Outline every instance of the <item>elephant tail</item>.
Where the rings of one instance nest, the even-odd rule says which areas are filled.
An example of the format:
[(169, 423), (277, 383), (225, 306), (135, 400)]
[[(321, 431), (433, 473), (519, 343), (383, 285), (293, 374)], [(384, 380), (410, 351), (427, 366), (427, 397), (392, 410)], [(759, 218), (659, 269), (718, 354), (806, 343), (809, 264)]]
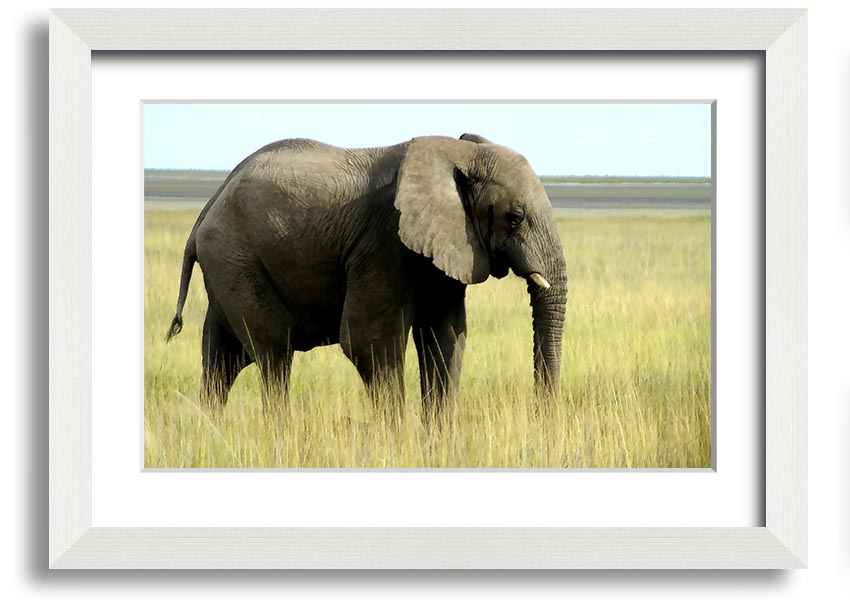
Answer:
[(179, 294), (177, 303), (176, 312), (166, 336), (165, 341), (168, 342), (176, 335), (182, 331), (183, 325), (182, 311), (186, 301), (191, 277), (194, 265), (197, 260), (197, 256), (195, 246), (194, 231), (186, 246), (183, 259)]

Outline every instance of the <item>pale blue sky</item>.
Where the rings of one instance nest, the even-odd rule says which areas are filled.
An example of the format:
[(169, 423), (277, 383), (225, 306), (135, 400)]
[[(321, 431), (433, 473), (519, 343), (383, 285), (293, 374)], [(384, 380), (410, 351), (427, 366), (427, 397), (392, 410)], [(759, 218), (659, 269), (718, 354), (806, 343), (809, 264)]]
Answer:
[(144, 106), (144, 168), (216, 169), (230, 170), (247, 155), (267, 143), (284, 138), (305, 137), (340, 146), (351, 147), (389, 146), (420, 135), (444, 135), (456, 137), (466, 132), (477, 133), (524, 154), (539, 175), (684, 176), (711, 176), (711, 108), (709, 104), (536, 103), (530, 104), (350, 104), (330, 103), (286, 104), (148, 104)]

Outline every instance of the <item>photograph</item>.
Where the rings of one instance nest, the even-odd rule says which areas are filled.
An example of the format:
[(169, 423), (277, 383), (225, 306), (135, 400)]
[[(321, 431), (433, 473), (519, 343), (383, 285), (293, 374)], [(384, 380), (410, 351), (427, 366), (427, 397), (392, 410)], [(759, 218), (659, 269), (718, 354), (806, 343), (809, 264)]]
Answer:
[(713, 468), (713, 329), (714, 107), (711, 102), (653, 101), (205, 102), (147, 101), (143, 103), (143, 333), (144, 347), (143, 468), (149, 469), (703, 469)]
[(163, 581), (186, 576), (202, 587), (221, 577), (266, 588), (361, 585), (479, 587), (505, 596), (515, 586), (633, 593), (638, 579), (650, 596), (674, 576), (676, 590), (762, 589), (773, 598), (832, 590), (846, 572), (841, 477), (846, 410), (841, 412), (840, 329), (847, 319), (834, 258), (846, 254), (845, 193), (832, 187), (847, 161), (841, 118), (848, 91), (835, 76), (850, 43), (826, 8), (648, 8), (386, 7), (308, 9), (286, 2), (270, 8), (18, 8), (25, 29), (18, 120), (21, 137), (9, 165), (12, 207), (32, 214), (9, 233), (27, 237), (20, 289), (29, 291), (8, 322), (22, 334), (8, 372), (31, 379), (32, 397), (10, 405), (23, 419), (11, 437), (27, 439), (11, 477), (24, 477), (17, 596), (82, 577)]

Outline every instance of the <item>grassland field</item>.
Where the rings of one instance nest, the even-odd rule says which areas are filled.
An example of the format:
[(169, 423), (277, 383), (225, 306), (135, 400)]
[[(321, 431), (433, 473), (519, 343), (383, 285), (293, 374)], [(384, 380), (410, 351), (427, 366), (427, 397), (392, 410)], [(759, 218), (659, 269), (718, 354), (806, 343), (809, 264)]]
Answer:
[(468, 288), (468, 340), (459, 394), (444, 426), (424, 428), (420, 419), (417, 363), (412, 343), (408, 345), (405, 377), (406, 389), (405, 420), (399, 428), (388, 427), (376, 419), (358, 374), (337, 345), (296, 354), (288, 409), (275, 419), (267, 416), (261, 408), (259, 376), (252, 365), (239, 376), (225, 411), (211, 414), (198, 405), (201, 330), (207, 301), (197, 266), (184, 313), (185, 329), (167, 346), (163, 338), (174, 312), (184, 242), (199, 212), (196, 202), (146, 202), (144, 250), (144, 465), (149, 468), (217, 467), (318, 468), (696, 468), (711, 466), (711, 223), (708, 210), (700, 204), (674, 210), (617, 204), (616, 210), (581, 207), (556, 211), (569, 277), (560, 403), (544, 414), (536, 411), (532, 390), (532, 335), (529, 303), (524, 281), (512, 276)]

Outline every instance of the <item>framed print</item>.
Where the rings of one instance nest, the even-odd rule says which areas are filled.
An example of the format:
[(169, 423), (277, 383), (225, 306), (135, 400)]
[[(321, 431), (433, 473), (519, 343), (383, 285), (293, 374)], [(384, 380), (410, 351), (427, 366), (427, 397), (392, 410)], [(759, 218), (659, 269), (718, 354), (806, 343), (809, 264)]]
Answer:
[[(58, 10), (50, 13), (50, 567), (59, 568), (792, 568), (806, 565), (806, 14), (788, 10)], [(437, 108), (516, 111), (501, 119), (523, 120), (558, 109), (551, 121), (582, 119), (573, 112), (581, 103), (624, 107), (632, 105), (696, 106), (713, 141), (710, 179), (682, 184), (709, 186), (715, 196), (710, 217), (695, 218), (688, 240), (702, 240), (699, 277), (713, 296), (697, 302), (700, 325), (686, 325), (705, 341), (691, 385), (700, 410), (722, 426), (702, 430), (700, 452), (661, 464), (618, 456), (597, 470), (573, 470), (558, 452), (579, 429), (557, 429), (554, 443), (534, 439), (522, 428), (522, 443), (491, 437), (506, 454), (532, 459), (489, 462), (451, 453), (457, 438), (431, 455), (405, 454), (388, 472), (366, 460), (331, 462), (293, 428), (267, 448), (252, 442), (259, 456), (289, 455), (293, 443), (303, 449), (301, 463), (251, 461), (212, 424), (202, 433), (220, 449), (215, 461), (186, 461), (164, 444), (152, 449), (148, 425), (173, 421), (171, 393), (154, 398), (165, 412), (154, 414), (140, 408), (141, 369), (147, 383), (162, 376), (188, 345), (154, 359), (141, 339), (136, 319), (162, 326), (140, 300), (153, 264), (143, 261), (142, 243), (150, 242), (141, 189), (174, 191), (160, 173), (141, 174), (141, 147), (153, 148), (152, 122), (190, 138), (188, 123), (203, 104), (210, 110), (248, 104), (251, 113), (309, 110), (312, 121), (332, 122), (338, 113), (362, 123), (394, 111), (422, 116)], [(344, 418), (346, 431), (363, 426), (325, 406), (332, 418), (315, 430), (329, 436)], [(143, 301), (172, 306), (176, 280)], [(472, 68), (489, 75), (477, 90), (462, 86)], [(528, 286), (558, 287), (528, 266)], [(739, 283), (752, 298), (726, 313)], [(149, 64), (117, 51), (157, 51)], [(532, 209), (511, 204), (517, 228)], [(461, 140), (469, 153), (487, 141), (475, 136)], [(217, 113), (208, 124), (243, 120)], [(434, 253), (433, 262), (447, 272), (455, 268)], [(223, 64), (206, 63), (206, 51), (216, 51)], [(735, 256), (736, 244), (743, 244), (750, 258)], [(406, 136), (401, 115), (396, 126), (401, 142)], [(552, 188), (575, 182), (543, 179)], [(189, 302), (205, 302), (196, 288)], [(231, 91), (217, 81), (239, 81)], [(549, 90), (539, 84), (554, 72)], [(170, 332), (181, 326), (179, 308)], [(707, 338), (711, 315), (716, 338)], [(513, 409), (499, 398), (503, 414)]]
[[(145, 172), (144, 259), (145, 468), (472, 469), (712, 469), (712, 102), (434, 101), (399, 99), (393, 101), (179, 102), (146, 100), (143, 107)], [(225, 178), (240, 182), (273, 155), (297, 170), (286, 187), (291, 204), (274, 194), (251, 229), (225, 207), (241, 204), (248, 182), (215, 195)], [(456, 193), (429, 196), (406, 183), (420, 151), (466, 173), (464, 181), (493, 179), (483, 191), (464, 183), (473, 221)], [(221, 250), (205, 233), (217, 227), (244, 232), (235, 242), (248, 262), (261, 261), (264, 269), (217, 270), (213, 265)], [(398, 178), (398, 192), (364, 200), (361, 191), (327, 190), (325, 181), (350, 172), (347, 160), (360, 160), (351, 180)], [(550, 67), (579, 87), (582, 67), (612, 74), (615, 61), (572, 59), (568, 65), (552, 62)], [(676, 79), (713, 78), (717, 72), (708, 62), (694, 63)], [(438, 58), (442, 81), (477, 67), (455, 58), (449, 65)], [(397, 222), (378, 223), (390, 200), (400, 204), (417, 193)], [(311, 167), (316, 185), (299, 183), (301, 161), (328, 161), (327, 170)], [(181, 262), (185, 258), (202, 264), (208, 295)], [(428, 80), (425, 59), (407, 62), (408, 79)], [(433, 168), (420, 174), (435, 191), (450, 171)], [(567, 280), (572, 293), (563, 358), (561, 314), (565, 311)], [(292, 88), (319, 89), (268, 63)], [(370, 62), (398, 86), (403, 76), (375, 57)], [(234, 347), (240, 356), (229, 372), (215, 370), (218, 354), (227, 362)], [(468, 227), (450, 228), (459, 221), (495, 242), (469, 244)], [(97, 64), (95, 82), (127, 77)], [(177, 316), (173, 289), (179, 278), (186, 300)], [(271, 253), (253, 243), (270, 231), (275, 243)], [(266, 353), (290, 358), (292, 367), (281, 369)], [(475, 93), (497, 99), (496, 88), (479, 84)], [(371, 355), (392, 379), (372, 375)], [(106, 306), (130, 306), (131, 299), (103, 299)], [(393, 93), (374, 82), (368, 91), (380, 97)], [(156, 62), (160, 79), (170, 78), (171, 66)], [(528, 79), (516, 74), (502, 78), (526, 88)], [(474, 59), (480, 72), (496, 66), (482, 57)], [(240, 342), (216, 345), (212, 322), (226, 340)], [(95, 136), (96, 145), (115, 148), (119, 143)], [(124, 65), (139, 81), (146, 68)], [(129, 222), (133, 215), (111, 215), (109, 221)], [(266, 286), (266, 272), (275, 273), (274, 291)], [(264, 316), (256, 303), (277, 306)], [(220, 78), (239, 77), (220, 65)], [(252, 155), (230, 176), (226, 169)], [(193, 401), (220, 407), (209, 413)], [(448, 135), (472, 128), (480, 134)], [(413, 212), (430, 204), (435, 212)]]

